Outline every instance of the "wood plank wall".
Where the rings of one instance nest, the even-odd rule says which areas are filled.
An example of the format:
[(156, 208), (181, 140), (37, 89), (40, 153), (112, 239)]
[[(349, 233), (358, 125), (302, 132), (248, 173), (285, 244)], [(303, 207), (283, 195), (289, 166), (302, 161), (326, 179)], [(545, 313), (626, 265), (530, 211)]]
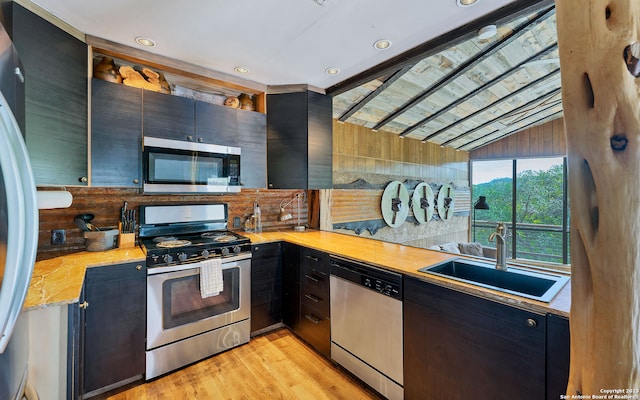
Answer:
[[(267, 190), (243, 189), (241, 193), (220, 195), (144, 195), (135, 189), (109, 188), (90, 188), (70, 187), (66, 188), (73, 196), (72, 207), (65, 209), (39, 210), (40, 221), (38, 258), (43, 259), (66, 253), (85, 250), (83, 233), (75, 226), (74, 217), (79, 214), (90, 213), (95, 215), (93, 223), (99, 227), (117, 226), (120, 209), (126, 200), (129, 208), (136, 208), (140, 205), (206, 203), (228, 203), (229, 229), (233, 229), (233, 219), (238, 216), (242, 222), (253, 213), (253, 203), (257, 200), (261, 208), (263, 230), (289, 229), (297, 223), (295, 202), (285, 209), (293, 215), (293, 220), (282, 222), (276, 221), (281, 201), (292, 199), (297, 190)], [(61, 246), (54, 246), (50, 244), (51, 229), (65, 229), (67, 237), (66, 244)], [(309, 201), (301, 205), (301, 223), (307, 225)], [(52, 188), (38, 188), (42, 190), (57, 190)], [(311, 199), (315, 198), (311, 193)]]
[[(323, 190), (321, 195), (330, 212), (322, 214), (321, 226), (327, 230), (397, 243), (403, 243), (424, 247), (449, 241), (468, 241), (469, 218), (465, 213), (470, 207), (468, 153), (409, 138), (401, 138), (395, 134), (382, 131), (375, 132), (368, 128), (353, 124), (333, 121), (333, 190)], [(343, 229), (334, 229), (332, 225), (382, 219), (380, 202), (385, 185), (392, 180), (403, 181), (407, 180), (422, 181), (438, 185), (450, 183), (455, 187), (456, 199), (455, 216), (448, 221), (434, 220), (422, 225), (410, 222), (406, 222), (398, 228), (384, 227), (371, 234), (365, 230), (358, 235), (354, 231)], [(365, 188), (341, 188), (358, 180), (363, 180), (378, 187), (369, 189)]]
[(546, 157), (553, 156), (564, 157), (567, 153), (566, 136), (563, 117), (525, 130), (501, 140), (482, 147), (469, 153), (469, 160), (506, 159), (536, 157)]

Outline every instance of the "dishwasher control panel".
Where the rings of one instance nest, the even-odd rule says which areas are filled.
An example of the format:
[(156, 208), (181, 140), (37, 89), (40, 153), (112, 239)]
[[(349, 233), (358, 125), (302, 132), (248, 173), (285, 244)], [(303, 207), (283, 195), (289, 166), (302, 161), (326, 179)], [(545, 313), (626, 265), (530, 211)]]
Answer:
[(400, 274), (351, 260), (340, 258), (336, 256), (331, 256), (331, 274), (379, 293), (395, 299), (402, 300), (402, 275)]
[(399, 296), (400, 290), (399, 285), (395, 284), (379, 279), (368, 276), (361, 276), (361, 283), (362, 285), (377, 291), (388, 296), (395, 297)]

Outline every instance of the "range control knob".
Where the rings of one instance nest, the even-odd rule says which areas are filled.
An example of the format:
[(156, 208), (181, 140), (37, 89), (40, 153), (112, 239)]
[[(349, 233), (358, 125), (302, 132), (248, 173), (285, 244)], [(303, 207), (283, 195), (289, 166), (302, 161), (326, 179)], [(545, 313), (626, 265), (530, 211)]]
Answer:
[(163, 259), (163, 262), (167, 263), (171, 263), (173, 261), (173, 257), (171, 255), (167, 254), (165, 255), (164, 255), (162, 259)]
[(240, 246), (237, 246), (237, 245), (233, 247), (233, 251), (236, 255), (237, 254), (241, 252), (241, 250)]
[(206, 249), (205, 249), (201, 252), (201, 256), (206, 259), (208, 258), (210, 254), (208, 250)]
[(183, 252), (180, 252), (177, 254), (179, 262), (180, 261), (183, 262), (187, 260), (187, 254)]
[(229, 248), (225, 247), (221, 249), (221, 253), (223, 256), (227, 256), (231, 253), (230, 252)]

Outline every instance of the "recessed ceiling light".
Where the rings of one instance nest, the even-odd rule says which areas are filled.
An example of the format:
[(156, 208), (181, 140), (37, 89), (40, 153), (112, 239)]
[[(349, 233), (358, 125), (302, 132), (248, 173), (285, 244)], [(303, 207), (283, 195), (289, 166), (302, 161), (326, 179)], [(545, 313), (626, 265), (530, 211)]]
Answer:
[(373, 45), (373, 47), (379, 50), (383, 50), (387, 49), (391, 46), (392, 42), (388, 40), (384, 39), (379, 39), (381, 40), (377, 40)]
[(339, 69), (334, 67), (330, 67), (325, 70), (326, 74), (331, 75), (335, 75), (340, 73), (340, 71)]
[(497, 33), (497, 29), (496, 25), (489, 25), (482, 27), (478, 32), (478, 38), (482, 40), (490, 39), (490, 38), (494, 37)]
[(241, 66), (236, 66), (234, 69), (235, 72), (241, 74), (247, 74), (249, 73), (249, 69), (245, 67)]
[(465, 7), (470, 6), (475, 4), (480, 0), (456, 0), (456, 4), (460, 7)]
[(154, 47), (156, 44), (153, 40), (148, 38), (142, 37), (136, 37), (135, 40), (137, 43), (143, 46), (152, 47)]

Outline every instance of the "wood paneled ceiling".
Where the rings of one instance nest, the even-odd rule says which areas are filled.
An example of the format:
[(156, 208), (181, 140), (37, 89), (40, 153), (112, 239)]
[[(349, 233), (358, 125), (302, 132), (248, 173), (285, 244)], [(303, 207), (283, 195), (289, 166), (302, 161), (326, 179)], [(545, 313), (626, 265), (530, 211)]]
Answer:
[(392, 133), (466, 151), (471, 151), (524, 129), (562, 116), (560, 84), (560, 69), (557, 44), (555, 7), (553, 3), (542, 2), (537, 5), (510, 17), (497, 24), (497, 35), (488, 39), (480, 39), (475, 33), (438, 49), (380, 69), (379, 76), (369, 74), (369, 79), (360, 78), (328, 89), (328, 93), (333, 95), (334, 119)]

